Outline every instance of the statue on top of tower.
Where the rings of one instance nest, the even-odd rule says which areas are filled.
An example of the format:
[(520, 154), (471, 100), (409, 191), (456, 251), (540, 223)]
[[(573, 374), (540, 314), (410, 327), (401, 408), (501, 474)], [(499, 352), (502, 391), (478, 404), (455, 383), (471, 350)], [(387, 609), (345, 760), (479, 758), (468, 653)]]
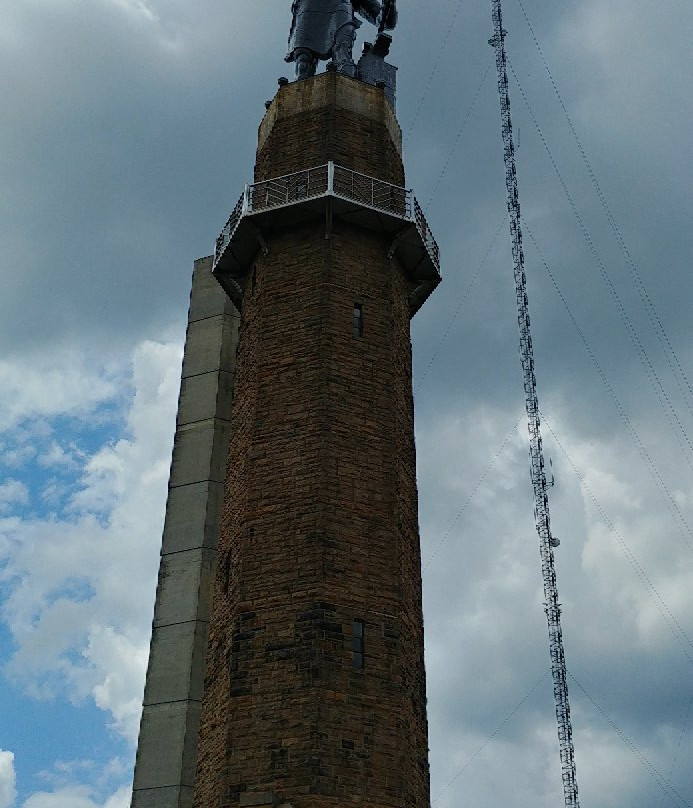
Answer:
[(331, 59), (338, 71), (353, 77), (357, 74), (352, 54), (357, 29), (362, 23), (356, 16), (357, 14), (378, 27), (380, 33), (394, 28), (397, 20), (396, 0), (307, 0), (293, 0), (292, 5), (293, 18), (289, 38), (289, 50), (285, 61), (296, 63), (296, 78), (301, 79), (314, 76), (318, 61)]

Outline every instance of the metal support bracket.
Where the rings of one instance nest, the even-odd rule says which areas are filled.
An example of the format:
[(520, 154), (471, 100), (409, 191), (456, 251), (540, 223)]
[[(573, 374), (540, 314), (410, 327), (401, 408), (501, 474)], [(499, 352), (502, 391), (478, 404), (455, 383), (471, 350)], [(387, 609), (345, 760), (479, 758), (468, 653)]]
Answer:
[(389, 248), (386, 254), (388, 260), (392, 259), (396, 251), (398, 245), (404, 233), (406, 232), (407, 228), (404, 228), (398, 232), (393, 239)]
[(259, 228), (254, 225), (250, 225), (252, 228), (252, 230), (256, 237), (260, 246), (262, 252), (265, 257), (269, 254), (269, 248), (263, 233)]

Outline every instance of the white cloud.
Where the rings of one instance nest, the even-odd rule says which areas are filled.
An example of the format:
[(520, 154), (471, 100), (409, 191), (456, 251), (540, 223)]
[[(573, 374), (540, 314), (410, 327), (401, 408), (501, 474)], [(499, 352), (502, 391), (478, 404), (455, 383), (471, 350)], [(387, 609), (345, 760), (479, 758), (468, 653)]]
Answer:
[(49, 785), (52, 792), (77, 785), (85, 786), (86, 784), (100, 794), (109, 793), (113, 788), (113, 783), (122, 783), (131, 773), (132, 760), (116, 757), (105, 763), (87, 759), (56, 760), (50, 769), (38, 772), (38, 778), (46, 784), (43, 791), (47, 791)]
[(14, 754), (8, 751), (0, 750), (0, 808), (10, 808), (14, 803), (16, 796), (16, 778), (14, 766)]
[(77, 461), (75, 454), (81, 454), (74, 447), (70, 447), (70, 451), (66, 451), (64, 447), (54, 440), (46, 450), (37, 457), (37, 461), (39, 465), (45, 468), (52, 468), (57, 467), (71, 469), (77, 466)]
[(11, 448), (5, 448), (5, 445), (0, 445), (0, 461), (6, 466), (10, 468), (17, 469), (24, 467), (36, 454), (36, 448), (30, 445), (20, 446), (14, 446)]
[(64, 694), (77, 701), (89, 697), (111, 714), (114, 728), (133, 743), (136, 737), (151, 617), (132, 596), (133, 591), (148, 593), (148, 599), (153, 601), (182, 351), (178, 345), (143, 342), (132, 356), (132, 398), (127, 415), (127, 434), (113, 446), (105, 446), (83, 462), (80, 489), (73, 499), (70, 518), (25, 519), (8, 517), (0, 522), (0, 547), (8, 560), (2, 574), (7, 594), (2, 613), (18, 647), (5, 670), (35, 696), (49, 697)]
[(22, 808), (128, 808), (132, 789), (126, 786), (121, 787), (114, 793), (103, 800), (96, 796), (90, 786), (74, 785), (60, 788), (52, 792), (39, 792), (32, 795), (22, 804)]
[[(603, 631), (606, 644), (615, 631), (632, 633), (631, 641), (651, 650), (662, 649), (676, 641), (671, 633), (679, 634), (678, 621), (688, 633), (693, 631), (690, 617), (693, 612), (693, 555), (687, 551), (678, 532), (664, 492), (652, 485), (646, 464), (636, 457), (631, 464), (622, 462), (633, 450), (627, 435), (614, 435), (597, 449), (574, 436), (569, 439), (571, 456), (583, 474), (583, 497), (588, 523), (582, 554), (582, 562), (592, 590), (598, 597), (596, 601), (609, 605), (596, 625)], [(679, 497), (681, 512), (690, 522), (693, 514), (687, 504), (691, 497), (687, 493)], [(595, 507), (598, 501), (601, 512)]]
[(137, 737), (141, 707), (141, 684), (148, 659), (148, 646), (117, 633), (109, 626), (97, 633), (93, 632), (90, 637), (88, 647), (84, 654), (94, 668), (105, 673), (105, 677), (93, 688), (93, 697), (98, 707), (111, 713), (113, 720), (112, 726), (124, 736), (134, 743)]
[(15, 479), (9, 479), (4, 483), (0, 485), (0, 513), (7, 511), (12, 510), (17, 506), (27, 504), (29, 500), (29, 491), (26, 485)]
[(56, 351), (48, 355), (44, 353), (22, 357), (20, 361), (0, 360), (0, 430), (7, 430), (28, 419), (49, 418), (57, 416), (83, 416), (105, 401), (116, 399), (122, 394), (124, 384), (118, 368), (99, 366), (84, 353), (76, 350)]

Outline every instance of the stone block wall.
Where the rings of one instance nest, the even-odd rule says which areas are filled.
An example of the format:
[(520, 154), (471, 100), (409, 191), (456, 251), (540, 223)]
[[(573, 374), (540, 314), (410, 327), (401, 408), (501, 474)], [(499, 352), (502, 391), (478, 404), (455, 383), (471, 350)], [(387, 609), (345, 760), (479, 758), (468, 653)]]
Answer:
[[(239, 338), (229, 453), (205, 680), (194, 808), (265, 805), (299, 808), (428, 808), (429, 798), (422, 615), (409, 326), (408, 283), (396, 258), (388, 258), (389, 239), (335, 219), (329, 228), (323, 220), (264, 233), (268, 254), (259, 254), (246, 282)], [(282, 88), (260, 129), (256, 179), (270, 178), (331, 160), (398, 185), (404, 182), (398, 127), (383, 91), (332, 73)], [(356, 304), (360, 307), (363, 333), (353, 319)]]
[(401, 158), (401, 130), (383, 90), (337, 73), (324, 73), (314, 78), (286, 85), (275, 97), (259, 129), (258, 149), (255, 170), (255, 182), (261, 181), (321, 165), (331, 160), (344, 167), (400, 186), (404, 186), (404, 171)]
[[(419, 554), (412, 423), (411, 374), (406, 280), (396, 264), (385, 257), (386, 245), (376, 237), (338, 226), (328, 242), (320, 230), (286, 233), (273, 240), (270, 254), (255, 265), (255, 288), (244, 301), (229, 466), (223, 514), (202, 723), (196, 806), (236, 805), (247, 792), (269, 792), (299, 808), (319, 808), (356, 801), (360, 806), (426, 806), (428, 781)], [(355, 669), (352, 648), (354, 620), (364, 624), (364, 666)], [(355, 302), (362, 304), (363, 336), (354, 336), (353, 311)]]

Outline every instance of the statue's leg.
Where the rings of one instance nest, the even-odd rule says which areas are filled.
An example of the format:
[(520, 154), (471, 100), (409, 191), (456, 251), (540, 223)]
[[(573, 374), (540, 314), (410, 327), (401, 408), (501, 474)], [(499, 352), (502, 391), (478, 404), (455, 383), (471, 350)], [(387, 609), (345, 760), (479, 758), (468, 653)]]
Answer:
[(309, 78), (315, 75), (318, 60), (314, 53), (309, 48), (297, 48), (294, 52), (296, 79), (302, 79)]
[(333, 49), (333, 61), (338, 71), (348, 76), (355, 77), (356, 73), (356, 66), (353, 59), (353, 49), (356, 38), (356, 26), (350, 23), (342, 26), (337, 32)]

